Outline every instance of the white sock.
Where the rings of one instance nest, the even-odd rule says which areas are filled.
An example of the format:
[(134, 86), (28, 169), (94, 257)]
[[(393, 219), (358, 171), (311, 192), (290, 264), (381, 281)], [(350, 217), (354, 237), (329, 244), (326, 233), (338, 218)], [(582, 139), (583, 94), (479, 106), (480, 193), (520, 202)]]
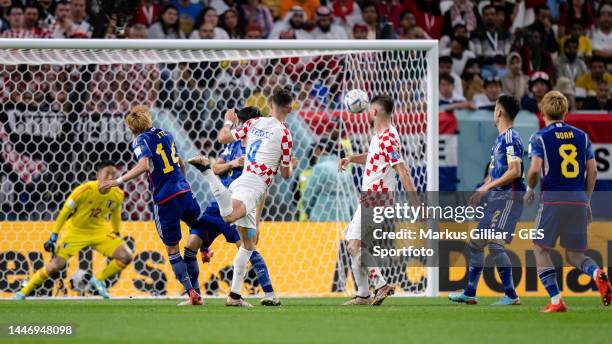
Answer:
[(369, 280), (373, 282), (374, 285), (376, 290), (386, 285), (387, 283), (385, 279), (382, 275), (379, 268), (377, 267), (369, 267), (368, 270), (368, 276)]
[(226, 216), (231, 214), (233, 210), (232, 202), (231, 193), (221, 182), (217, 176), (213, 173), (212, 169), (209, 169), (203, 173), (205, 178), (208, 183), (219, 206), (221, 216)]
[(361, 267), (360, 253), (351, 256), (351, 268), (356, 286), (357, 286), (357, 296), (364, 297), (370, 297), (369, 290), (369, 286), (368, 281), (367, 272), (365, 268)]
[(551, 303), (555, 305), (559, 304), (561, 300), (561, 296), (562, 295), (558, 294), (552, 297), (551, 298)]
[(241, 290), (247, 270), (247, 265), (253, 251), (250, 251), (241, 246), (238, 251), (235, 257), (233, 264), (233, 276), (231, 286), (231, 292), (238, 294), (241, 294)]
[(272, 298), (272, 299), (276, 298), (275, 295), (275, 293), (273, 292), (266, 292), (265, 295), (266, 298)]

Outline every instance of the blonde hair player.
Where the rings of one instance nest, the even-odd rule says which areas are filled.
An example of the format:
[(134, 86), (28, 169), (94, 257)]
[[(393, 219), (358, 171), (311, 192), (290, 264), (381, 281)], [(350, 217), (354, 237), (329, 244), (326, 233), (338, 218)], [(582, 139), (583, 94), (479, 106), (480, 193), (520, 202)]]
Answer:
[(561, 246), (565, 248), (567, 262), (588, 276), (592, 277), (600, 293), (604, 305), (609, 306), (612, 300), (612, 289), (607, 275), (593, 259), (583, 254), (587, 247), (587, 228), (591, 220), (590, 200), (595, 186), (597, 172), (591, 143), (586, 133), (564, 122), (568, 109), (568, 99), (558, 91), (550, 91), (544, 96), (540, 106), (546, 126), (530, 137), (529, 150), (531, 164), (527, 177), (527, 191), (524, 198), (528, 204), (534, 201), (534, 189), (541, 175), (541, 202), (536, 221), (536, 227), (544, 230), (543, 238), (534, 240), (534, 251), (539, 278), (550, 296), (550, 302), (542, 311), (548, 313), (568, 311), (561, 297), (557, 281), (557, 275), (549, 251), (555, 247), (559, 238)]
[[(96, 168), (96, 180), (86, 182), (75, 188), (65, 202), (57, 218), (50, 238), (44, 245), (45, 251), (51, 252), (54, 256), (46, 266), (36, 272), (21, 291), (16, 294), (15, 299), (24, 299), (49, 278), (63, 269), (71, 257), (77, 254), (86, 247), (91, 247), (98, 252), (112, 259), (108, 265), (89, 280), (89, 286), (104, 298), (110, 298), (105, 285), (105, 280), (123, 270), (132, 260), (132, 253), (120, 236), (121, 212), (124, 195), (122, 190), (117, 187), (108, 189), (103, 192), (98, 191), (98, 185), (108, 180), (116, 179), (117, 173), (115, 164), (109, 161), (102, 161)], [(58, 236), (61, 229), (65, 233), (56, 252)], [(112, 231), (109, 231), (106, 221), (110, 214)]]

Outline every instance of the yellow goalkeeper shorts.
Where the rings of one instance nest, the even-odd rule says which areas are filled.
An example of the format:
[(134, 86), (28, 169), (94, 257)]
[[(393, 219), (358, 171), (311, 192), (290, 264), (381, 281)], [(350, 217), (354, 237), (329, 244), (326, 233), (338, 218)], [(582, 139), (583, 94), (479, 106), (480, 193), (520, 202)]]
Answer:
[(113, 254), (118, 247), (125, 243), (122, 239), (113, 233), (106, 232), (104, 233), (93, 233), (89, 234), (73, 233), (68, 233), (59, 244), (56, 255), (67, 260), (71, 257), (79, 253), (83, 249), (87, 247), (91, 247), (96, 251), (107, 257), (112, 257)]

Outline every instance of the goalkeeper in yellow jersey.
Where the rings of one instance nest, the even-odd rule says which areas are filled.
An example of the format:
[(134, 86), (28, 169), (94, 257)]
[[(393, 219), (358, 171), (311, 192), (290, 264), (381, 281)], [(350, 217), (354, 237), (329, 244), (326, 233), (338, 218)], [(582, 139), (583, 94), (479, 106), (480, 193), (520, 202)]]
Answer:
[[(52, 253), (53, 257), (49, 263), (34, 274), (23, 289), (15, 295), (15, 299), (23, 299), (50, 277), (56, 274), (63, 269), (70, 258), (86, 247), (90, 247), (107, 257), (112, 258), (111, 262), (101, 271), (89, 279), (89, 286), (105, 299), (109, 297), (104, 281), (108, 278), (122, 271), (132, 260), (132, 252), (121, 238), (119, 232), (122, 205), (124, 198), (123, 191), (117, 187), (110, 188), (107, 192), (101, 193), (98, 188), (98, 183), (108, 180), (113, 180), (117, 178), (117, 171), (114, 163), (105, 160), (96, 167), (96, 180), (83, 183), (74, 190), (65, 202), (58, 216), (51, 237), (44, 245), (45, 250)], [(64, 232), (61, 242), (56, 246), (60, 229)], [(108, 230), (107, 221), (109, 214), (112, 227), (112, 232)]]

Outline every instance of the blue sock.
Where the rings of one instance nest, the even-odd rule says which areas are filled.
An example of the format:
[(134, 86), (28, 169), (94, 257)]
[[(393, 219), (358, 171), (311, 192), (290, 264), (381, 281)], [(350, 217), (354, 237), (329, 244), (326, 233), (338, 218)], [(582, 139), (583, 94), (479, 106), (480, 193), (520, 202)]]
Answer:
[(503, 245), (491, 242), (488, 246), (490, 254), (493, 256), (497, 269), (499, 275), (501, 280), (504, 287), (505, 293), (509, 298), (514, 299), (518, 298), (515, 289), (513, 282), (512, 273), (512, 268), (511, 264), (510, 259)]
[(184, 260), (187, 270), (190, 282), (192, 286), (198, 294), (200, 294), (199, 281), (198, 283), (199, 271), (199, 266), (197, 260), (197, 252), (185, 247), (184, 250)]
[(559, 289), (557, 283), (557, 276), (556, 272), (554, 268), (545, 268), (538, 271), (538, 275), (541, 281), (548, 293), (551, 298), (560, 294)]
[(178, 252), (169, 255), (169, 260), (175, 275), (177, 279), (184, 287), (186, 291), (193, 288), (188, 274), (186, 265), (183, 259), (180, 254), (180, 252)]
[(470, 254), (468, 272), (468, 283), (464, 291), (464, 295), (473, 297), (476, 295), (476, 291), (479, 280), (483, 270), (484, 260), (484, 251), (475, 244), (470, 241), (469, 246)]
[(265, 293), (271, 293), (274, 291), (272, 285), (269, 275), (268, 269), (266, 264), (262, 256), (256, 250), (252, 252), (250, 259), (251, 264), (255, 271), (260, 285)]
[(596, 271), (600, 268), (599, 267), (595, 261), (591, 258), (589, 257), (585, 257), (578, 268), (585, 274), (592, 278), (595, 271)]

